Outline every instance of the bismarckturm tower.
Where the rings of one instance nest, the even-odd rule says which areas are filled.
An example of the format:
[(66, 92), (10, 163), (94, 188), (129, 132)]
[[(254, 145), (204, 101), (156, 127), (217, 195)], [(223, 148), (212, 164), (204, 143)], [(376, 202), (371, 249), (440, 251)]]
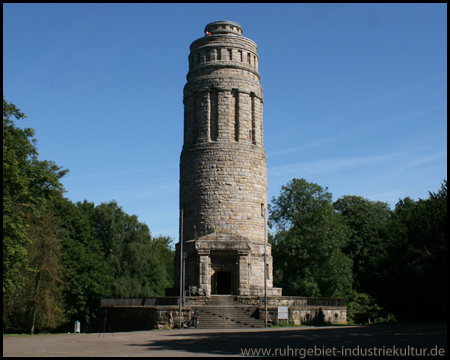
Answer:
[[(190, 46), (189, 67), (184, 93), (184, 141), (180, 161), (180, 233), (185, 261), (185, 288), (196, 286), (203, 290), (207, 296), (214, 294), (227, 294), (264, 296), (265, 276), (267, 293), (271, 295), (281, 295), (281, 288), (273, 288), (271, 247), (267, 240), (267, 171), (266, 158), (263, 142), (263, 91), (259, 81), (257, 46), (253, 41), (242, 36), (242, 27), (233, 21), (216, 21), (205, 26), (205, 36), (194, 41)], [(179, 284), (180, 270), (180, 244), (178, 242), (175, 259), (175, 284)]]

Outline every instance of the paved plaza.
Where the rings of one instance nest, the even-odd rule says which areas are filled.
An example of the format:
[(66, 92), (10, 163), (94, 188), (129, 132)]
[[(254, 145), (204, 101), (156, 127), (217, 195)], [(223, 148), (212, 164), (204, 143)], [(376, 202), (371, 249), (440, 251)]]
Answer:
[(447, 355), (447, 324), (413, 324), (407, 325), (334, 326), (277, 328), (242, 330), (231, 329), (227, 330), (220, 329), (208, 330), (192, 329), (159, 330), (123, 333), (61, 334), (55, 335), (3, 336), (3, 356), (47, 356), (70, 357), (159, 356), (163, 357), (174, 356), (180, 357), (185, 356), (241, 356), (245, 355), (288, 356), (302, 357), (309, 356), (385, 356), (419, 355), (438, 356)]

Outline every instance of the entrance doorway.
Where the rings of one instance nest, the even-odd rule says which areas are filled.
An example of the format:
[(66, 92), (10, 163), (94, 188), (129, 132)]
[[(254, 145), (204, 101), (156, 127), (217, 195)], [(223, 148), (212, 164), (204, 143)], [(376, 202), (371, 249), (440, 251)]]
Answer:
[(232, 279), (232, 275), (231, 271), (220, 271), (214, 273), (213, 278), (213, 293), (218, 294), (216, 295), (223, 294), (231, 294), (232, 292), (232, 283), (231, 285)]
[(211, 268), (213, 271), (211, 278), (211, 294), (237, 294), (239, 281), (238, 276), (239, 274), (236, 254), (230, 251), (213, 250), (215, 251), (211, 251)]

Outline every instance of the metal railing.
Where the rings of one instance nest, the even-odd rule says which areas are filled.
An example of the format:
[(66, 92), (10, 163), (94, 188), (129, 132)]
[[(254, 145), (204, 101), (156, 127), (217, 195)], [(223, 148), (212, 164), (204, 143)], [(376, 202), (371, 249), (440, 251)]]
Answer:
[[(337, 307), (342, 307), (346, 306), (344, 298), (324, 298), (318, 297), (316, 298), (310, 297), (283, 296), (281, 299), (277, 298), (268, 298), (268, 306), (278, 306), (278, 300), (283, 300), (287, 302), (286, 306), (313, 306), (324, 307), (328, 306)], [(260, 296), (259, 300), (260, 304), (259, 306), (263, 306), (264, 302), (264, 298)]]
[[(101, 307), (122, 307), (145, 306), (170, 306), (179, 305), (179, 297), (146, 297), (144, 298), (119, 298), (101, 299)], [(314, 306), (332, 306), (345, 307), (345, 299), (341, 298), (322, 298), (290, 297), (293, 302), (293, 306), (305, 305)], [(264, 302), (264, 298), (259, 298), (247, 308), (247, 312), (251, 311), (254, 307), (263, 306)], [(186, 305), (189, 304), (189, 298), (196, 295), (188, 292), (187, 295), (184, 299)], [(270, 297), (268, 300), (268, 305), (272, 306)]]
[(252, 303), (250, 305), (244, 312), (246, 315), (250, 316), (259, 308), (260, 304), (260, 299), (257, 299)]
[(101, 307), (123, 307), (144, 306), (159, 306), (164, 305), (168, 306), (173, 305), (179, 305), (179, 297), (147, 297), (145, 298), (123, 298), (117, 299), (119, 298), (109, 299), (101, 299)]
[(340, 306), (345, 306), (345, 299), (341, 298), (307, 298), (307, 305), (320, 306), (337, 306), (342, 307)]

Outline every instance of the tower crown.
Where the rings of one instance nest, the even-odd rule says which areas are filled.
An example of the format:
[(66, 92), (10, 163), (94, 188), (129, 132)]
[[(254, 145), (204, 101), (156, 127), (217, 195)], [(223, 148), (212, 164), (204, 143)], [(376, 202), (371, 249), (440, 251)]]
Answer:
[(212, 35), (222, 35), (226, 34), (231, 35), (237, 35), (242, 36), (242, 29), (241, 25), (235, 22), (231, 21), (216, 21), (206, 25), (205, 29), (205, 33), (208, 33)]
[[(189, 64), (189, 71), (187, 75), (188, 83), (194, 80), (202, 77), (221, 78), (231, 77), (238, 78), (248, 78), (259, 84), (259, 80), (257, 46), (255, 42), (243, 36), (242, 26), (237, 23), (232, 21), (217, 21), (208, 24), (205, 28), (205, 35), (191, 43), (190, 47)], [(244, 71), (246, 75), (234, 73), (233, 75), (231, 69), (240, 70)], [(262, 90), (258, 96), (262, 99)]]

